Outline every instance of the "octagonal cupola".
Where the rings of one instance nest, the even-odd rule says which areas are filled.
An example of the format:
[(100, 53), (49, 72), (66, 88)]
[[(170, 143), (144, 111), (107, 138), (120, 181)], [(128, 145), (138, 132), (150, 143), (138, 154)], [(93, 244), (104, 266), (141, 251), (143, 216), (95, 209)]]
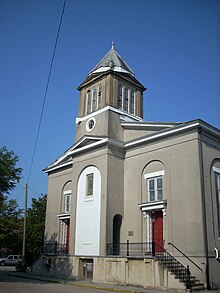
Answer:
[(80, 92), (80, 96), (78, 117), (86, 116), (108, 106), (116, 108), (126, 114), (136, 117), (143, 118), (143, 93), (146, 88), (135, 78), (135, 74), (129, 66), (118, 53), (115, 49), (114, 43), (112, 43), (111, 49), (91, 71), (83, 82), (78, 88)]
[(105, 72), (110, 70), (114, 72), (123, 73), (128, 74), (134, 77), (135, 75), (133, 71), (131, 69), (122, 58), (115, 49), (114, 42), (112, 42), (112, 46), (111, 49), (96, 66), (90, 71), (89, 75), (99, 73)]

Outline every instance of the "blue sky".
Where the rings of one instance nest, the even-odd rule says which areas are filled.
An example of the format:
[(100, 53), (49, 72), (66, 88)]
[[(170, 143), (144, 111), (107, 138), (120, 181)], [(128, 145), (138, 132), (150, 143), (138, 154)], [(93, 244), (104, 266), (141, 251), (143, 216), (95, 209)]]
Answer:
[[(77, 115), (79, 94), (77, 87), (91, 70), (110, 49), (112, 40), (115, 42), (115, 48), (135, 73), (137, 78), (147, 89), (145, 96), (144, 119), (148, 121), (187, 121), (200, 118), (220, 129), (220, 0), (113, 0), (109, 1), (99, 0), (67, 0), (66, 6), (45, 106), (38, 143), (29, 184), (29, 205), (32, 197), (37, 197), (43, 193), (47, 193), (47, 175), (41, 171), (74, 143), (75, 121)], [(13, 150), (20, 158), (19, 165), (23, 170), (21, 183), (11, 193), (11, 197), (16, 197), (22, 208), (24, 204), (24, 185), (28, 177), (50, 63), (63, 4), (63, 0), (0, 0), (0, 140), (0, 147), (6, 145), (9, 150)]]

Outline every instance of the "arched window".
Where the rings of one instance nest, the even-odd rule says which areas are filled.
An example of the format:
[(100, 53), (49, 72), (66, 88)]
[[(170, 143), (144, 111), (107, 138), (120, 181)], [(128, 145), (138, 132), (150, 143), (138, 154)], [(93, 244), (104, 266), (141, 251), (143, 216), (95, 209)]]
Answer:
[(129, 113), (134, 115), (135, 113), (135, 95), (134, 90), (131, 90), (130, 93), (130, 98), (129, 109)]
[(92, 112), (96, 110), (97, 108), (97, 101), (96, 94), (96, 90), (95, 86), (92, 90)]
[(102, 86), (100, 83), (98, 86), (98, 109), (101, 109), (102, 97)]
[(68, 213), (70, 212), (71, 202), (71, 190), (67, 190), (69, 191), (64, 191), (64, 213)]
[(122, 85), (119, 85), (118, 88), (118, 109), (121, 110), (122, 110)]
[(119, 84), (118, 87), (118, 109), (121, 110), (122, 110), (133, 115), (135, 115), (135, 90), (123, 85)]
[(86, 102), (87, 105), (86, 110), (86, 114), (92, 113), (91, 112), (91, 94), (90, 90), (88, 90), (87, 95), (87, 104)]
[(124, 91), (124, 111), (128, 112), (128, 88), (125, 88)]

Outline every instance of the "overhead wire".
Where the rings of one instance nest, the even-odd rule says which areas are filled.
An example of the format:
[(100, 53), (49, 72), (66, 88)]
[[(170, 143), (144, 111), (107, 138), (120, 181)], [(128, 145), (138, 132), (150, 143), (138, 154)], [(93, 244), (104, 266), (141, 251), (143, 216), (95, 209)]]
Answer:
[(42, 121), (45, 105), (46, 100), (49, 86), (51, 76), (54, 60), (58, 42), (59, 37), (62, 23), (65, 10), (66, 2), (66, 0), (64, 0), (62, 10), (58, 28), (56, 36), (55, 43), (53, 50), (50, 66), (48, 74), (47, 81), (44, 94), (39, 121), (34, 146), (31, 162), (28, 176), (27, 183), (29, 183), (33, 167), (33, 164), (36, 152), (39, 136), (40, 131), (41, 127)]

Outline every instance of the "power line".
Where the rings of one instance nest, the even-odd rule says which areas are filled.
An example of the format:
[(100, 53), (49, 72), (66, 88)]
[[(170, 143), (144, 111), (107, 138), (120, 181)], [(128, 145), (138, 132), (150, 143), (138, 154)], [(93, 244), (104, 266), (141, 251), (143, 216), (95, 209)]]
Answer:
[(45, 91), (42, 105), (39, 122), (38, 125), (36, 137), (35, 141), (34, 148), (31, 161), (29, 173), (27, 183), (29, 182), (33, 166), (34, 159), (36, 151), (39, 135), (42, 121), (45, 104), (48, 90), (51, 76), (53, 66), (56, 50), (61, 27), (64, 13), (65, 10), (66, 0), (64, 0), (62, 11), (58, 28), (56, 38), (54, 47), (51, 61), (48, 76)]

